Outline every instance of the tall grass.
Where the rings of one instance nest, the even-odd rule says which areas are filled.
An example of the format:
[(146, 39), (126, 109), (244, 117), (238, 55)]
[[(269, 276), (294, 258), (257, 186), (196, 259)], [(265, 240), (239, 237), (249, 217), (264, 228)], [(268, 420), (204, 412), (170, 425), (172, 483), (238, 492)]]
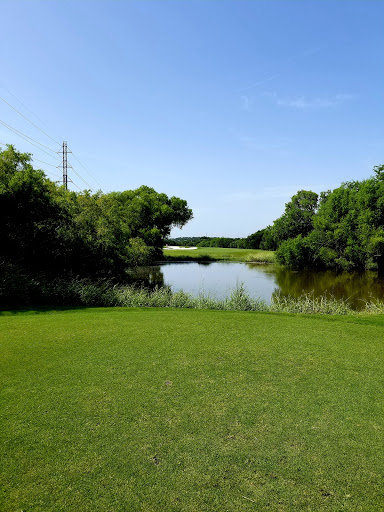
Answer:
[(244, 260), (245, 262), (264, 263), (276, 263), (275, 252), (271, 251), (263, 251), (259, 250), (261, 251), (248, 253), (244, 256)]
[(294, 298), (290, 296), (284, 296), (278, 293), (273, 295), (269, 310), (275, 312), (314, 314), (341, 315), (356, 314), (349, 303), (348, 300), (331, 297), (323, 295), (318, 297), (314, 297), (313, 294), (306, 293), (297, 298)]
[(209, 293), (201, 292), (196, 297), (183, 291), (174, 292), (168, 287), (158, 287), (153, 290), (133, 285), (122, 286), (114, 285), (105, 279), (94, 282), (87, 280), (75, 280), (69, 281), (57, 280), (49, 283), (45, 282), (33, 282), (25, 292), (25, 296), (20, 299), (21, 289), (18, 294), (19, 299), (18, 303), (11, 301), (7, 302), (5, 295), (0, 296), (0, 306), (4, 309), (17, 306), (72, 306), (95, 307), (139, 307), (180, 308), (222, 310), (255, 311), (312, 314), (337, 315), (349, 315), (384, 314), (384, 301), (373, 300), (366, 302), (364, 307), (359, 311), (354, 310), (348, 300), (325, 296), (316, 297), (312, 294), (304, 294), (297, 298), (282, 295), (278, 293), (273, 294), (270, 304), (259, 298), (251, 297), (243, 284), (239, 283), (226, 299), (219, 299)]
[(210, 294), (202, 292), (195, 297), (182, 291), (172, 292), (168, 287), (158, 288), (152, 291), (142, 288), (137, 288), (132, 286), (128, 286), (115, 289), (118, 305), (126, 307), (161, 307), (182, 308), (201, 309), (224, 310), (259, 311), (268, 311), (268, 306), (266, 302), (259, 299), (251, 299), (241, 283), (234, 289), (229, 297), (221, 301)]
[(384, 314), (384, 301), (376, 300), (372, 300), (370, 301), (366, 301), (365, 303), (364, 312), (370, 314)]

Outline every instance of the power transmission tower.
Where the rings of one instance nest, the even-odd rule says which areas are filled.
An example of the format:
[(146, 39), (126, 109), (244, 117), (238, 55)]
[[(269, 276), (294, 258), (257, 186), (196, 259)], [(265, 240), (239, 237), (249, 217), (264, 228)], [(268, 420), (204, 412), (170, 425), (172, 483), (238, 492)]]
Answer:
[(63, 141), (62, 151), (58, 151), (57, 153), (60, 154), (62, 153), (62, 161), (63, 181), (63, 185), (67, 190), (68, 182), (68, 176), (67, 171), (68, 167), (71, 167), (71, 165), (68, 165), (67, 158), (67, 152), (71, 153), (71, 152), (67, 147), (67, 142)]

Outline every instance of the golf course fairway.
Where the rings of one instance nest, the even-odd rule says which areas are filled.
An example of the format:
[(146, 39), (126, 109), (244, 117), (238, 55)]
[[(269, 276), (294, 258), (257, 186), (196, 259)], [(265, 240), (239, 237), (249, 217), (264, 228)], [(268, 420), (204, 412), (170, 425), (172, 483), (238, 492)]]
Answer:
[(382, 511), (384, 507), (384, 316), (326, 316), (180, 309), (81, 308), (75, 309), (2, 312), (0, 316), (1, 378), (1, 486), (0, 507), (1, 511), (161, 512), (324, 511)]

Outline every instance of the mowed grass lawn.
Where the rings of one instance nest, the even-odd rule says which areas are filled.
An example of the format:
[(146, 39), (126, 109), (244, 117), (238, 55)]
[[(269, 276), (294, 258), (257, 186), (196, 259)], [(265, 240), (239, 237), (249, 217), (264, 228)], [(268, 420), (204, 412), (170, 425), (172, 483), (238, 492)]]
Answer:
[(108, 308), (10, 313), (0, 315), (1, 379), (1, 511), (197, 511), (382, 511), (384, 507), (384, 409), (384, 317), (328, 317), (222, 311)]
[(166, 258), (170, 260), (175, 259), (175, 260), (186, 259), (184, 260), (193, 259), (197, 260), (202, 259), (223, 260), (242, 261), (271, 263), (275, 263), (275, 253), (272, 251), (267, 251), (256, 249), (217, 248), (201, 247), (194, 249), (173, 249), (171, 250), (163, 249), (163, 253)]

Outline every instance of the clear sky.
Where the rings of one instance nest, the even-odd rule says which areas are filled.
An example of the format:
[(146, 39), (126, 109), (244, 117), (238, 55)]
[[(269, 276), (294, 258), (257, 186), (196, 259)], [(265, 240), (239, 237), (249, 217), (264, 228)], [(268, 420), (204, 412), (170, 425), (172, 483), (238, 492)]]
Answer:
[[(165, 193), (186, 199), (195, 217), (182, 231), (174, 229), (173, 236), (246, 236), (264, 227), (280, 216), (291, 196), (300, 189), (319, 191), (335, 188), (343, 181), (366, 178), (371, 175), (373, 165), (384, 164), (384, 2), (377, 0), (152, 0), (65, 1), (60, 0), (2, 0), (0, 4), (1, 19), (0, 42), (0, 96), (60, 143), (64, 140), (89, 173), (70, 156), (74, 169), (94, 188), (105, 191), (133, 189), (145, 184)], [(11, 143), (51, 166), (35, 161), (36, 166), (60, 176), (54, 151), (61, 147), (0, 100), (0, 120), (47, 146), (47, 155), (0, 124), (0, 143)], [(88, 187), (69, 169), (70, 178), (82, 189)]]

